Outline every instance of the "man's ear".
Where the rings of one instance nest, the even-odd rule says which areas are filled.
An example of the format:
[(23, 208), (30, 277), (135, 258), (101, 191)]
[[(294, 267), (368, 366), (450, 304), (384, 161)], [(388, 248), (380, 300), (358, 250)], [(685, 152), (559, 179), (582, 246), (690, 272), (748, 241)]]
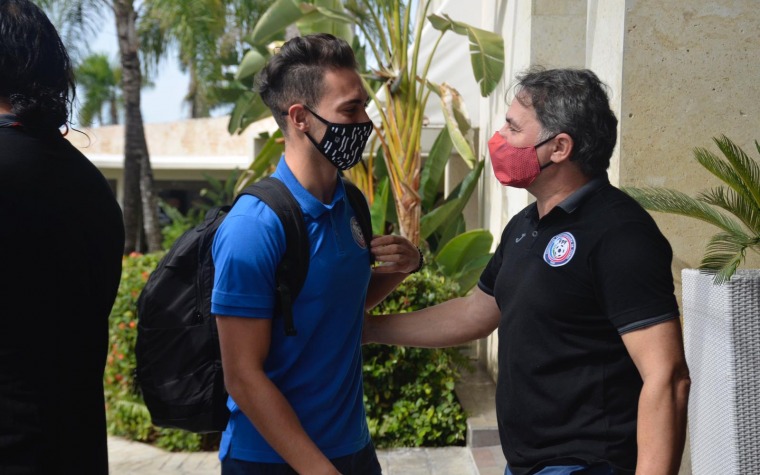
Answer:
[(566, 133), (560, 133), (555, 138), (552, 145), (554, 149), (551, 156), (551, 160), (556, 163), (559, 163), (570, 159), (572, 153), (574, 142), (571, 136)]
[(293, 104), (288, 108), (287, 114), (293, 127), (303, 133), (309, 131), (309, 124), (306, 119), (307, 111), (302, 104)]

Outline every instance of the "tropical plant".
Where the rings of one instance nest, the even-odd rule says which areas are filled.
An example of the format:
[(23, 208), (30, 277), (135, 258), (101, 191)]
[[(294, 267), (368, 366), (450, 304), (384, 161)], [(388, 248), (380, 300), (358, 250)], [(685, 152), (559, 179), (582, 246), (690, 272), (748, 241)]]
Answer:
[(134, 0), (39, 0), (39, 5), (55, 19), (71, 22), (74, 24), (57, 24), (58, 29), (68, 33), (63, 37), (68, 39), (67, 47), (75, 51), (86, 50), (88, 40), (93, 33), (104, 9), (108, 8), (113, 12), (116, 26), (122, 76), (121, 84), (124, 102), (125, 154), (124, 165), (124, 193), (122, 203), (125, 228), (125, 253), (134, 252), (144, 228), (148, 251), (160, 251), (162, 240), (158, 218), (158, 199), (153, 187), (153, 175), (145, 136), (140, 104), (143, 77), (140, 65), (139, 44), (137, 33), (137, 13)]
[[(363, 346), (364, 397), (369, 429), (375, 444), (379, 447), (405, 447), (463, 445), (466, 428), (466, 415), (454, 394), (454, 387), (462, 368), (470, 367), (467, 358), (456, 348), (429, 349), (370, 344)], [(444, 278), (435, 263), (425, 267), (405, 280), (377, 307), (372, 310), (372, 314), (396, 314), (410, 312), (441, 303), (461, 294), (455, 281)]]
[(262, 138), (268, 139), (247, 169), (242, 171), (238, 177), (234, 187), (235, 194), (239, 193), (247, 186), (272, 172), (278, 160), (284, 152), (284, 143), (282, 131), (278, 129), (270, 136), (268, 133), (262, 134)]
[[(79, 119), (82, 125), (89, 127), (96, 123), (100, 125), (113, 125), (119, 123), (119, 113), (122, 108), (121, 90), (119, 86), (121, 81), (121, 71), (119, 66), (112, 63), (106, 54), (98, 53), (87, 56), (76, 68), (77, 85), (84, 90), (84, 96), (79, 112)], [(104, 110), (108, 110), (108, 120), (104, 120), (103, 115)]]
[[(422, 214), (422, 199), (419, 192), (422, 161), (420, 142), (425, 108), (431, 91), (438, 94), (442, 101), (451, 142), (470, 167), (474, 168), (477, 160), (460, 126), (467, 121), (457, 92), (451, 87), (431, 83), (427, 78), (439, 41), (448, 30), (469, 38), (473, 72), (480, 86), (483, 97), (495, 88), (502, 75), (504, 63), (504, 44), (499, 35), (453, 20), (447, 16), (427, 15), (431, 0), (421, 1), (419, 18), (427, 18), (440, 33), (428, 58), (419, 58), (424, 21), (414, 21), (409, 3), (398, 0), (368, 1), (315, 0), (310, 3), (301, 3), (294, 0), (277, 0), (262, 17), (250, 37), (253, 47), (246, 55), (238, 70), (237, 79), (246, 80), (263, 67), (270, 52), (264, 45), (279, 38), (286, 27), (296, 22), (301, 33), (315, 31), (315, 24), (324, 27), (332, 24), (334, 32), (353, 42), (353, 35), (339, 30), (340, 25), (353, 25), (361, 30), (374, 57), (376, 67), (365, 76), (366, 86), (380, 114), (381, 124), (376, 130), (393, 198), (400, 231), (414, 243), (419, 243)], [(241, 96), (230, 121), (230, 131), (238, 131), (267, 113), (256, 94), (249, 93)], [(353, 171), (352, 179), (364, 189), (366, 196), (374, 197), (372, 174), (374, 168), (371, 164)], [(370, 81), (381, 84), (379, 88), (372, 87)], [(456, 209), (458, 205), (450, 204), (448, 210)], [(370, 150), (370, 162), (376, 156)], [(358, 176), (364, 169), (365, 177)]]
[(254, 25), (273, 0), (146, 0), (138, 28), (142, 50), (149, 65), (155, 67), (169, 53), (176, 51), (181, 68), (189, 73), (190, 81), (185, 101), (189, 104), (191, 118), (207, 117), (213, 108), (227, 103), (229, 94), (226, 90), (233, 74), (224, 70), (239, 63), (242, 57), (243, 37)]
[[(468, 37), (474, 74), (480, 85), (482, 95), (490, 94), (502, 76), (504, 52), (503, 40), (497, 35), (439, 15), (428, 15), (429, 22), (440, 34), (428, 58), (420, 58), (422, 31), (430, 1), (422, 2), (418, 17), (422, 21), (414, 21), (410, 4), (397, 0), (314, 0), (310, 3), (300, 3), (295, 0), (277, 0), (262, 17), (249, 39), (253, 46), (246, 54), (235, 76), (242, 84), (250, 86), (254, 74), (262, 68), (287, 27), (294, 25), (304, 34), (316, 31), (329, 31), (352, 42), (360, 64), (366, 63), (364, 50), (349, 26), (360, 29), (369, 46), (377, 66), (363, 75), (366, 87), (380, 114), (380, 124), (370, 144), (366, 159), (347, 173), (348, 177), (362, 189), (370, 201), (375, 234), (387, 233), (386, 222), (396, 224), (401, 233), (416, 243), (425, 240), (435, 258), (451, 239), (458, 238), (451, 248), (478, 257), (467, 261), (444, 257), (447, 265), (442, 268), (459, 281), (465, 292), (475, 283), (470, 275), (479, 273), (490, 255), (488, 251), (492, 237), (484, 229), (460, 238), (465, 229), (462, 212), (475, 189), (483, 168), (473, 152), (471, 127), (462, 98), (455, 89), (445, 84), (434, 84), (427, 78), (438, 44), (448, 30)], [(431, 91), (440, 97), (446, 125), (423, 164), (420, 141), (425, 109)], [(230, 133), (240, 132), (253, 122), (270, 114), (254, 91), (242, 91), (230, 120)], [(446, 165), (454, 148), (472, 170), (447, 197), (439, 193)], [(272, 143), (267, 155), (261, 154), (237, 184), (239, 189), (260, 176), (275, 159), (276, 144)]]
[[(723, 156), (719, 156), (704, 148), (695, 148), (694, 157), (699, 164), (722, 181), (724, 185), (715, 187), (701, 193), (695, 199), (677, 190), (658, 188), (639, 188), (627, 187), (623, 189), (648, 210), (681, 215), (701, 220), (717, 226), (721, 230), (710, 239), (700, 265), (701, 270), (714, 274), (714, 283), (719, 284), (729, 280), (736, 270), (745, 261), (747, 249), (760, 253), (760, 167), (757, 161), (751, 158), (737, 145), (724, 135), (713, 139)], [(755, 146), (760, 154), (760, 144), (755, 140)]]

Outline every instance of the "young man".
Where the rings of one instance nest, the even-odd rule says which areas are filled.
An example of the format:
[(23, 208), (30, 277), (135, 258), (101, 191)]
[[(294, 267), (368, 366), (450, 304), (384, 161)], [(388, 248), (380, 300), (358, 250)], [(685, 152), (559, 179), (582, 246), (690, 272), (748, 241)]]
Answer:
[(616, 119), (609, 106), (608, 96), (596, 75), (588, 70), (534, 70), (520, 76), (515, 98), (508, 110), (505, 124), (488, 143), (495, 177), (504, 185), (525, 188), (537, 199), (508, 222), (496, 251), (471, 295), (398, 318), (394, 316), (370, 317), (365, 326), (365, 341), (420, 346), (447, 346), (486, 336), (498, 327), (499, 343), (496, 406), (501, 442), (508, 464), (506, 475), (627, 474), (677, 474), (683, 449), (689, 384), (671, 272), (672, 251), (650, 216), (633, 200), (610, 184), (605, 174), (616, 142)]
[(381, 472), (367, 429), (363, 401), (361, 365), (361, 338), (364, 311), (380, 301), (420, 264), (420, 253), (407, 239), (387, 235), (373, 240), (370, 248), (377, 260), (386, 264), (373, 269), (369, 267), (370, 236), (363, 237), (337, 171), (357, 164), (373, 126), (364, 110), (369, 97), (362, 85), (352, 50), (346, 42), (326, 33), (290, 39), (269, 62), (258, 78), (258, 89), (285, 135), (285, 154), (273, 175), (289, 188), (301, 206), (308, 229), (311, 249), (309, 270), (304, 287), (294, 303), (293, 316), (299, 333), (293, 337), (285, 335), (282, 318), (274, 318), (275, 270), (285, 248), (284, 231), (274, 212), (255, 197), (245, 196), (239, 200), (216, 234), (213, 249), (216, 272), (211, 311), (217, 315), (226, 385), (230, 395), (231, 419), (221, 441), (222, 474), (377, 474)]
[(56, 473), (91, 475), (108, 474), (103, 376), (108, 346), (108, 317), (118, 289), (124, 243), (123, 217), (110, 187), (98, 169), (63, 137), (59, 128), (67, 125), (74, 94), (73, 74), (68, 55), (53, 25), (39, 8), (29, 0), (0, 0), (0, 224), (0, 247), (3, 251), (0, 322), (0, 474), (46, 475)]

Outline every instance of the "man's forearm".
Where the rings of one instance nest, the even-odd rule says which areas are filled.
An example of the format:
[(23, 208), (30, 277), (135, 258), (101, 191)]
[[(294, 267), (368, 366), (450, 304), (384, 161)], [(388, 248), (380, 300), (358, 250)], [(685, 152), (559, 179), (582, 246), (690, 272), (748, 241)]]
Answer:
[(688, 376), (674, 375), (670, 381), (645, 381), (639, 400), (639, 406), (637, 436), (638, 446), (637, 475), (674, 475), (678, 473), (685, 441), (687, 408), (690, 383)]
[(367, 295), (364, 309), (369, 310), (373, 308), (385, 299), (409, 274), (397, 272), (395, 273), (379, 273), (373, 271), (367, 291)]
[(284, 396), (266, 375), (262, 373), (246, 381), (242, 380), (237, 384), (232, 383), (228, 390), (237, 404), (272, 448), (294, 469), (299, 473), (327, 474), (332, 475), (338, 474), (336, 469), (305, 432), (296, 414)]
[(364, 338), (366, 342), (422, 347), (444, 347), (456, 345), (487, 336), (498, 326), (500, 314), (493, 298), (476, 289), (470, 296), (455, 299), (427, 308), (407, 314), (368, 316), (365, 321)]

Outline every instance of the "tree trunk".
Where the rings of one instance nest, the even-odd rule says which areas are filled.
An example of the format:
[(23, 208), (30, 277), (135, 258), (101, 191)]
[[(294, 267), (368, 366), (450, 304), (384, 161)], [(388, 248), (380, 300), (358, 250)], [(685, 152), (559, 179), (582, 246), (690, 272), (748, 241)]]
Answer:
[(125, 103), (125, 113), (124, 210), (126, 236), (125, 253), (135, 251), (140, 231), (139, 226), (140, 202), (142, 206), (142, 215), (149, 252), (161, 250), (161, 234), (158, 222), (157, 200), (153, 191), (153, 180), (140, 106), (140, 100), (142, 80), (138, 52), (138, 40), (136, 32), (136, 20), (137, 16), (132, 0), (114, 0), (113, 4), (120, 52), (122, 71), (122, 85)]
[(200, 89), (200, 83), (197, 76), (197, 71), (193, 64), (189, 64), (190, 79), (186, 101), (190, 104), (191, 110), (191, 118), (204, 118), (210, 116), (210, 111), (206, 99)]
[(115, 91), (111, 91), (109, 99), (110, 121), (110, 125), (115, 125), (119, 123), (118, 107), (118, 103)]

